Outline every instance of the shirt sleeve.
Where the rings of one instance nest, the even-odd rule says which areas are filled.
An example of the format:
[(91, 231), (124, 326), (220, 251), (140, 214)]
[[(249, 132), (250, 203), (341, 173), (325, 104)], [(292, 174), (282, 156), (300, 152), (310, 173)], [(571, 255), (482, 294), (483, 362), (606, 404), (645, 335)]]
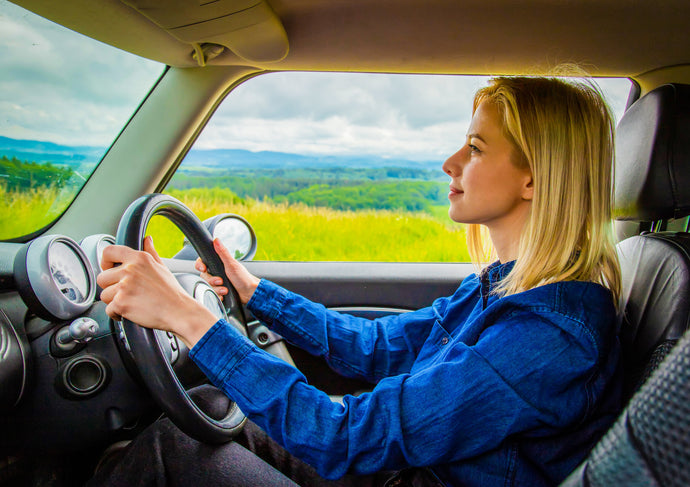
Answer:
[(345, 376), (358, 378), (374, 383), (384, 377), (408, 372), (435, 321), (441, 318), (440, 314), (445, 308), (448, 298), (440, 298), (430, 307), (415, 311), (369, 320), (333, 311), (264, 279), (260, 283), (247, 306), (256, 317), (291, 343), (316, 356), (324, 358), (332, 369)]
[(298, 370), (253, 346), (226, 322), (219, 320), (189, 354), (216, 386), (236, 401), (242, 411), (292, 454), (312, 465), (324, 478), (335, 479), (347, 473), (364, 474), (413, 466), (427, 466), (466, 459), (495, 448), (511, 434), (538, 434), (578, 422), (587, 408), (586, 384), (596, 369), (597, 353), (575, 323), (568, 323), (572, 330), (567, 330), (542, 316), (524, 311), (491, 326), (473, 346), (452, 342), (445, 359), (412, 374), (408, 373), (382, 379), (371, 393), (345, 397), (342, 404), (332, 402), (326, 394), (309, 385)]

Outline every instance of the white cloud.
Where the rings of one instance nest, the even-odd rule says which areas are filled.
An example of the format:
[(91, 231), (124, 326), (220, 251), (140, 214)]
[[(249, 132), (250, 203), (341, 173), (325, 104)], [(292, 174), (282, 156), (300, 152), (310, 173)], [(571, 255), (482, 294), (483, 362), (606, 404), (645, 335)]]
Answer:
[(162, 71), (163, 66), (128, 54), (70, 31), (25, 11), (5, 1), (0, 1), (0, 50), (3, 54), (0, 72), (0, 135), (18, 138), (45, 140), (68, 145), (109, 145)]
[[(271, 73), (247, 81), (228, 96), (194, 146), (203, 149), (229, 148), (315, 154), (369, 154), (418, 160), (442, 160), (459, 148), (463, 141), (471, 116), (473, 95), (478, 88), (486, 85), (488, 77), (398, 75), (327, 73)], [(619, 117), (623, 110), (630, 82), (623, 80), (601, 82)]]
[(358, 125), (343, 117), (333, 116), (324, 120), (307, 120), (303, 119), (273, 120), (246, 117), (229, 124), (215, 124), (207, 128), (194, 148), (207, 149), (229, 147), (254, 151), (272, 151), (303, 154), (357, 155), (370, 154), (387, 157), (399, 157), (411, 160), (441, 160), (459, 148), (462, 143), (466, 129), (466, 122), (448, 122), (430, 125), (417, 129), (401, 125), (386, 126)]

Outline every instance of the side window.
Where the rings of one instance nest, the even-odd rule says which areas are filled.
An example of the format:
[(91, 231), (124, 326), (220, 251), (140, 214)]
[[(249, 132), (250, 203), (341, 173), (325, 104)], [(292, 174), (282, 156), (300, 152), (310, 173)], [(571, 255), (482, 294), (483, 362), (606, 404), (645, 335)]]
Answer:
[[(448, 219), (448, 179), (441, 170), (442, 162), (462, 146), (471, 116), (473, 93), (487, 83), (488, 77), (317, 73), (270, 73), (248, 80), (227, 96), (173, 177), (166, 191), (186, 203), (203, 219), (222, 212), (239, 213), (253, 224), (259, 242), (255, 260), (328, 261), (467, 262), (464, 227)], [(618, 117), (622, 113), (630, 86), (629, 80), (602, 80), (601, 85)]]
[(112, 142), (164, 70), (164, 66), (106, 45), (51, 22), (7, 1), (0, 0), (0, 116), (0, 220), (0, 240), (26, 240), (29, 234), (40, 231), (63, 213), (94, 170)]

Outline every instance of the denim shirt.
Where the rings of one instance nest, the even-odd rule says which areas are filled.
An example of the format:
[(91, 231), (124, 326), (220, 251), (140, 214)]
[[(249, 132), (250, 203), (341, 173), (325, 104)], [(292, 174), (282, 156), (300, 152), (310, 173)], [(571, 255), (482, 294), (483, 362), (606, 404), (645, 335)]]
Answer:
[(247, 306), (255, 316), (290, 342), (326, 360), (331, 367), (342, 375), (364, 379), (376, 384), (372, 391), (358, 396), (345, 396), (342, 404), (331, 401), (327, 394), (309, 385), (300, 371), (258, 348), (223, 320), (217, 322), (191, 350), (190, 355), (212, 382), (237, 402), (242, 411), (292, 454), (310, 464), (325, 478), (336, 479), (347, 473), (362, 474), (426, 465), (445, 485), (523, 485), (536, 486), (557, 484), (584, 459), (590, 448), (613, 421), (620, 408), (619, 346), (612, 294), (598, 283), (569, 281), (550, 284), (501, 298), (491, 291), (514, 265), (495, 263), (481, 274), (468, 276), (452, 296), (437, 299), (431, 307), (370, 321), (334, 312), (263, 279)]

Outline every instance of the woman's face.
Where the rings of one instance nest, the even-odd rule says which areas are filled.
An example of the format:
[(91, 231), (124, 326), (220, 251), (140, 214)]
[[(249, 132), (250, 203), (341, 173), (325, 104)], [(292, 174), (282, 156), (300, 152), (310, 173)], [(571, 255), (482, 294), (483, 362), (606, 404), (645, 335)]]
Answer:
[(449, 198), (450, 202), (449, 215), (454, 222), (484, 224), (491, 229), (506, 225), (513, 226), (522, 224), (528, 212), (533, 193), (531, 172), (527, 169), (520, 169), (513, 163), (518, 156), (513, 146), (503, 134), (499, 112), (495, 105), (483, 101), (474, 113), (468, 132), (465, 145), (457, 152), (448, 158), (443, 165), (443, 169), (451, 178)]

